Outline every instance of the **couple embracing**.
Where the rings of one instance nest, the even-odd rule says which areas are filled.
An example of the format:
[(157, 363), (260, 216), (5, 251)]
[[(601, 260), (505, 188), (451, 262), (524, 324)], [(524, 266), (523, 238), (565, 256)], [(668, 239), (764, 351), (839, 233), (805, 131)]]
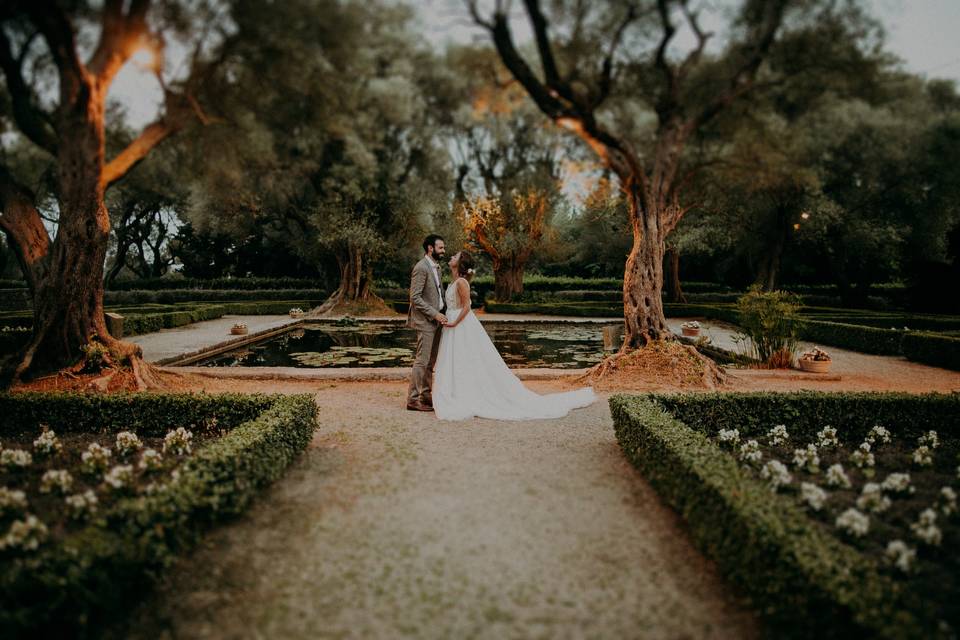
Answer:
[(556, 418), (566, 415), (570, 410), (591, 404), (596, 398), (592, 388), (586, 387), (568, 392), (540, 395), (528, 389), (507, 366), (471, 308), (470, 283), (474, 272), (472, 257), (467, 251), (459, 251), (450, 258), (451, 281), (444, 291), (440, 261), (445, 257), (445, 242), (439, 235), (428, 235), (423, 242), (424, 256), (414, 267), (411, 275), (410, 298), (407, 325), (417, 332), (416, 355), (411, 374), (407, 400), (407, 410), (434, 411), (438, 419), (459, 420), (476, 417), (510, 420)]

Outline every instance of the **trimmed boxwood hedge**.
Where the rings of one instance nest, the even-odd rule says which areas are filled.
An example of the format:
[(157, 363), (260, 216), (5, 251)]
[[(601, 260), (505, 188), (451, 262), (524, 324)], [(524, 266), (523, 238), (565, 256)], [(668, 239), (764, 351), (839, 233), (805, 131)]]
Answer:
[(861, 637), (916, 638), (931, 637), (936, 630), (936, 616), (918, 599), (878, 571), (874, 562), (815, 525), (791, 498), (770, 492), (765, 485), (742, 470), (736, 460), (713, 443), (706, 433), (733, 426), (749, 432), (750, 428), (792, 421), (793, 429), (814, 430), (829, 422), (851, 438), (862, 436), (875, 421), (898, 428), (907, 436), (932, 428), (954, 431), (960, 396), (856, 393), (847, 394), (804, 392), (780, 394), (775, 393), (614, 396), (610, 399), (616, 437), (625, 455), (648, 479), (662, 497), (687, 520), (695, 544), (716, 561), (725, 577), (749, 594), (776, 637)]
[(907, 332), (903, 337), (902, 345), (903, 353), (909, 360), (960, 371), (960, 337), (919, 332)]
[(597, 303), (568, 303), (556, 304), (534, 303), (503, 303), (492, 300), (488, 300), (483, 307), (487, 313), (525, 314), (539, 314), (578, 317), (622, 317), (623, 309), (622, 304), (608, 305)]
[(159, 290), (182, 289), (233, 289), (252, 290), (275, 289), (325, 289), (326, 285), (323, 280), (286, 277), (273, 278), (267, 277), (220, 278), (205, 279), (182, 277), (164, 277), (162, 278), (138, 279), (115, 281), (109, 286), (108, 290), (119, 291), (124, 290)]
[(167, 304), (185, 302), (253, 302), (283, 300), (322, 300), (327, 296), (323, 289), (258, 289), (254, 290), (240, 289), (179, 289), (145, 290), (134, 290), (106, 291), (104, 295), (105, 304), (112, 305), (154, 303)]
[[(161, 329), (182, 326), (201, 321), (219, 318), (225, 315), (284, 315), (293, 307), (299, 307), (306, 310), (320, 304), (319, 300), (275, 300), (263, 301), (226, 302), (216, 304), (196, 303), (183, 303), (175, 305), (141, 305), (134, 307), (107, 307), (106, 312), (118, 312), (124, 315), (124, 336), (140, 335), (157, 331)], [(0, 326), (27, 327), (32, 326), (32, 316), (30, 312), (0, 315)]]
[(58, 420), (76, 417), (75, 428), (130, 429), (159, 436), (168, 428), (216, 413), (219, 427), (232, 426), (230, 432), (198, 449), (180, 468), (180, 478), (165, 491), (123, 500), (101, 518), (57, 544), (41, 549), (36, 555), (13, 559), (0, 573), (0, 629), (2, 637), (93, 637), (133, 603), (178, 553), (194, 545), (210, 526), (241, 513), (263, 487), (277, 479), (309, 443), (316, 425), (316, 408), (311, 395), (256, 395), (124, 394), (86, 397), (82, 394), (0, 394), (0, 403), (7, 416), (16, 416), (16, 429), (36, 424), (38, 417), (62, 430), (72, 423)]
[(841, 347), (864, 353), (883, 355), (901, 355), (901, 341), (905, 331), (834, 322), (802, 320), (797, 325), (797, 334), (800, 339), (821, 344)]

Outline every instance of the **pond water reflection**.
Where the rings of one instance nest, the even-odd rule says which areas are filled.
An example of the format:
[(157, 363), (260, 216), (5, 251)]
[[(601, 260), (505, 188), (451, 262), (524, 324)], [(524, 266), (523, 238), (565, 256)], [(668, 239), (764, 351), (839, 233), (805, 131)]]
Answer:
[[(271, 366), (331, 368), (344, 367), (378, 367), (411, 366), (414, 354), (416, 335), (414, 331), (398, 323), (363, 322), (355, 324), (338, 324), (329, 322), (304, 325), (277, 336), (224, 353), (198, 363), (202, 366)], [(483, 325), (509, 367), (579, 368), (591, 366), (603, 358), (602, 326), (594, 323), (542, 323), (490, 322)]]

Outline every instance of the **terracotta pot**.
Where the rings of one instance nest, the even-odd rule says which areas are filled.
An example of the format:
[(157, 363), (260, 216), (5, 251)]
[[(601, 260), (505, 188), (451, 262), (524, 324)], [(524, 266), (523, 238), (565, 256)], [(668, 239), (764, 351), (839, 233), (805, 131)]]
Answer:
[(292, 312), (288, 315), (292, 318), (301, 318), (305, 316), (305, 312)]
[(246, 327), (232, 327), (231, 330), (231, 334), (236, 335), (243, 335), (248, 333), (248, 328)]
[(798, 360), (801, 369), (808, 372), (819, 373), (825, 373), (829, 372), (832, 361), (826, 360), (817, 361), (808, 359), (801, 359)]
[(682, 334), (685, 336), (695, 337), (700, 335), (700, 328), (688, 328), (682, 327)]

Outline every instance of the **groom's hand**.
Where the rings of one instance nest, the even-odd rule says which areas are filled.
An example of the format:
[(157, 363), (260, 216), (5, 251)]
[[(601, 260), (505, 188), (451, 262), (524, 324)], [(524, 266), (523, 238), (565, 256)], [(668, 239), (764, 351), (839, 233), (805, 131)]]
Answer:
[(441, 313), (442, 314), (437, 314), (437, 316), (435, 316), (435, 320), (440, 324), (442, 325), (446, 325), (448, 321), (445, 315)]

